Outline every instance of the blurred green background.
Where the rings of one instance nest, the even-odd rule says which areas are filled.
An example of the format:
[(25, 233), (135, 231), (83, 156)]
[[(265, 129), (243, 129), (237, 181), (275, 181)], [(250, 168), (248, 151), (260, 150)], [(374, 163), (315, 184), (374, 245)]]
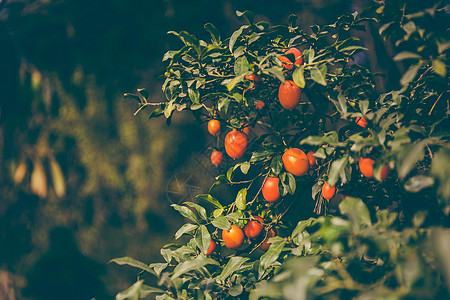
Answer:
[[(126, 289), (136, 278), (136, 270), (107, 263), (112, 257), (131, 256), (145, 262), (160, 261), (159, 248), (171, 238), (183, 220), (169, 205), (199, 192), (206, 191), (219, 171), (209, 164), (210, 145), (214, 142), (202, 125), (192, 123), (190, 114), (176, 114), (169, 128), (163, 119), (148, 120), (146, 111), (133, 116), (138, 104), (123, 98), (123, 94), (145, 86), (150, 92), (151, 101), (160, 101), (163, 96), (160, 88), (165, 65), (160, 61), (167, 50), (179, 48), (179, 41), (165, 32), (185, 30), (205, 39), (209, 36), (202, 28), (205, 23), (213, 23), (226, 38), (244, 22), (236, 17), (235, 11), (252, 10), (258, 19), (274, 24), (285, 23), (290, 13), (299, 15), (298, 24), (304, 28), (314, 24), (322, 25), (334, 22), (337, 16), (349, 11), (361, 10), (367, 1), (321, 0), (253, 1), (231, 0), (112, 0), (106, 1), (68, 0), (0, 1), (0, 284), (0, 298), (19, 299), (112, 299), (117, 292)], [(381, 62), (369, 56), (367, 63), (380, 72), (392, 66), (390, 59)]]

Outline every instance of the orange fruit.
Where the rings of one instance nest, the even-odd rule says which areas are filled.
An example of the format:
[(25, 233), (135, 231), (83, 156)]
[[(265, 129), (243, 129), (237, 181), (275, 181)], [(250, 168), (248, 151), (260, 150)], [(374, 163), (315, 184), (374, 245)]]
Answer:
[(216, 136), (220, 131), (221, 126), (219, 121), (215, 119), (211, 119), (208, 123), (208, 130), (211, 135)]
[(281, 105), (286, 109), (291, 110), (295, 108), (298, 104), (300, 100), (301, 96), (301, 89), (291, 80), (286, 80), (285, 82), (280, 85), (278, 93), (279, 100)]
[(256, 107), (256, 109), (260, 110), (264, 108), (265, 104), (266, 103), (260, 100), (258, 100), (255, 105)]
[(253, 239), (259, 236), (264, 228), (263, 224), (262, 226), (263, 220), (261, 217), (257, 216), (254, 218), (257, 220), (250, 220), (244, 227), (244, 232), (247, 237), (251, 239)]
[(216, 244), (211, 238), (209, 247), (206, 254), (206, 255), (210, 255), (215, 251), (216, 247)]
[(268, 233), (267, 232), (267, 236), (264, 241), (259, 247), (259, 249), (264, 250), (262, 251), (267, 251), (269, 248), (271, 244), (267, 242), (268, 240), (269, 239), (276, 236), (276, 231), (275, 233), (274, 229), (270, 229)]
[(289, 70), (292, 69), (294, 64), (298, 66), (303, 64), (303, 57), (301, 52), (296, 48), (290, 48), (289, 50), (285, 50), (283, 51), (287, 54), (294, 54), (295, 58), (295, 63), (292, 62), (287, 56), (283, 55), (279, 56), (279, 58), (282, 63), (284, 68)]
[(314, 156), (315, 152), (311, 151), (307, 153), (307, 157), (309, 162), (310, 167), (315, 166), (317, 164), (316, 161), (316, 157)]
[(271, 203), (274, 202), (278, 201), (281, 197), (278, 187), (279, 183), (279, 178), (275, 177), (268, 177), (265, 181), (263, 186), (262, 189), (262, 193), (265, 200)]
[(235, 130), (233, 130), (227, 134), (225, 138), (225, 148), (226, 152), (231, 158), (236, 159), (240, 158), (244, 155), (248, 145), (248, 138), (246, 134), (242, 132)]
[(373, 166), (375, 162), (373, 159), (369, 158), (365, 158), (361, 157), (359, 161), (359, 167), (361, 172), (364, 176), (368, 178), (372, 178), (374, 177), (373, 172)]
[(218, 166), (222, 161), (223, 157), (223, 153), (219, 151), (215, 150), (211, 153), (211, 162), (216, 166)]
[(284, 153), (282, 157), (283, 164), (285, 169), (292, 174), (296, 176), (302, 176), (306, 174), (309, 169), (309, 162), (307, 157), (305, 153), (301, 150), (297, 148), (291, 148)]
[(250, 89), (254, 89), (254, 88), (257, 84), (257, 83), (261, 82), (261, 78), (258, 75), (254, 74), (249, 74), (251, 75), (247, 75), (246, 74), (245, 79), (249, 79), (247, 80), (251, 81)]
[(242, 127), (242, 132), (243, 132), (248, 136), (249, 136), (251, 128), (251, 127), (243, 123), (242, 122), (242, 126), (241, 129)]
[(325, 183), (322, 187), (322, 194), (325, 199), (329, 200), (333, 198), (335, 194), (336, 190), (336, 187), (334, 186), (330, 186), (330, 184), (329, 183)]
[(358, 125), (364, 128), (366, 128), (368, 123), (366, 119), (364, 118), (358, 117), (355, 121), (357, 124)]
[(245, 236), (244, 238), (244, 233), (242, 229), (233, 224), (230, 230), (223, 230), (222, 233), (222, 238), (226, 247), (230, 249), (237, 249), (242, 246)]

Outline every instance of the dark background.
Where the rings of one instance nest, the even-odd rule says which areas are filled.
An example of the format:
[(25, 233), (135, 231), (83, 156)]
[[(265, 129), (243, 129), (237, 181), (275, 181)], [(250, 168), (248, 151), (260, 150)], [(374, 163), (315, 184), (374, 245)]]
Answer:
[[(135, 281), (137, 270), (108, 263), (111, 258), (130, 256), (147, 263), (161, 261), (159, 251), (184, 221), (169, 205), (206, 191), (219, 171), (208, 162), (213, 141), (202, 125), (193, 124), (189, 114), (176, 114), (169, 128), (162, 119), (148, 120), (146, 111), (133, 117), (137, 104), (131, 100), (124, 100), (122, 94), (144, 87), (150, 91), (151, 102), (162, 99), (161, 84), (165, 66), (161, 59), (166, 50), (180, 48), (180, 41), (165, 32), (185, 30), (206, 40), (209, 36), (202, 26), (211, 21), (226, 38), (245, 21), (236, 17), (235, 11), (252, 10), (257, 18), (275, 24), (286, 24), (290, 13), (299, 15), (298, 25), (306, 30), (313, 24), (323, 25), (333, 23), (340, 14), (364, 9), (366, 1), (314, 0), (285, 1), (199, 0), (114, 0), (106, 1), (78, 0), (0, 1), (0, 278), (0, 298), (21, 299), (109, 299)], [(376, 49), (383, 61), (376, 61), (376, 55), (361, 56), (360, 62), (393, 76), (391, 82), (398, 82), (396, 67), (392, 62), (388, 46), (369, 38), (368, 49)], [(17, 170), (21, 164), (25, 175), (21, 181)]]

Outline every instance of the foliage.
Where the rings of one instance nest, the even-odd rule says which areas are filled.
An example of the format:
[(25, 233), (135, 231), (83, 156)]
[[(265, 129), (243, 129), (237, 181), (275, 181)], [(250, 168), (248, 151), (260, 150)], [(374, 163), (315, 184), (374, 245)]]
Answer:
[[(166, 262), (147, 265), (132, 263), (156, 276), (161, 290), (154, 290), (140, 281), (116, 297), (136, 299), (155, 291), (158, 299), (221, 299), (235, 297), (257, 299), (261, 297), (294, 299), (325, 298), (433, 298), (449, 294), (449, 268), (440, 263), (449, 259), (444, 246), (449, 234), (450, 195), (448, 129), (448, 31), (438, 24), (447, 24), (447, 8), (438, 4), (425, 8), (415, 2), (393, 1), (388, 3), (376, 2), (364, 12), (344, 15), (331, 25), (310, 27), (310, 32), (296, 26), (296, 15), (289, 16), (288, 26), (271, 26), (265, 22), (255, 22), (252, 12), (236, 12), (248, 21), (225, 40), (211, 23), (204, 26), (211, 36), (211, 42), (200, 40), (186, 32), (170, 32), (182, 41), (181, 49), (167, 52), (163, 58), (168, 64), (163, 87), (167, 100), (159, 103), (150, 102), (144, 89), (135, 94), (125, 94), (141, 103), (139, 111), (153, 106), (150, 118), (164, 115), (169, 125), (174, 111), (190, 110), (200, 123), (217, 118), (228, 130), (251, 126), (257, 136), (250, 144), (246, 154), (216, 180), (209, 193), (197, 196), (199, 204), (190, 202), (172, 206), (189, 221), (174, 235), (177, 240), (183, 235), (191, 237), (184, 243), (167, 245), (160, 251)], [(394, 61), (408, 63), (400, 81), (399, 89), (379, 92), (375, 83), (376, 74), (356, 61), (367, 50), (357, 36), (372, 22), (379, 23), (379, 34), (397, 47)], [(258, 214), (263, 217), (265, 230), (258, 240), (248, 240), (236, 251), (221, 246), (210, 257), (206, 256), (211, 239), (221, 245), (220, 232), (235, 224), (241, 228)], [(314, 151), (318, 166), (312, 166), (306, 175), (297, 177), (285, 170), (282, 155), (287, 149), (300, 146), (305, 152)], [(291, 79), (301, 88), (302, 96), (299, 106), (292, 110), (282, 109), (277, 97), (279, 84)], [(267, 176), (279, 177), (281, 200), (275, 203), (265, 201), (260, 191)], [(285, 50), (295, 47), (302, 50), (304, 63), (289, 70), (284, 68), (280, 59)], [(227, 203), (213, 196), (216, 187), (227, 184), (236, 194), (235, 202)], [(367, 156), (374, 160), (372, 175), (361, 176), (358, 161)], [(337, 187), (337, 195), (329, 201), (323, 199), (321, 187), (325, 182)], [(265, 253), (259, 249), (271, 229), (276, 229), (277, 236), (269, 238), (270, 248)], [(258, 100), (265, 103), (263, 110), (254, 106)], [(260, 81), (248, 79), (251, 74), (259, 75)], [(291, 61), (295, 61), (294, 54), (283, 54)], [(223, 150), (218, 137), (217, 149)], [(122, 257), (121, 263), (132, 260)]]

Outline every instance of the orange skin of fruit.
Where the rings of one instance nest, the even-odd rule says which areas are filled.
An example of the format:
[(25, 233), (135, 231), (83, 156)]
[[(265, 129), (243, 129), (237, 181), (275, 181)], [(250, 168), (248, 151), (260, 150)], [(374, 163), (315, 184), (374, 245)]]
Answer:
[(242, 128), (242, 132), (243, 132), (248, 136), (249, 136), (251, 128), (251, 127), (243, 123), (242, 124), (243, 127), (240, 128)]
[(301, 150), (297, 148), (291, 148), (284, 153), (282, 157), (283, 164), (285, 169), (292, 174), (296, 176), (302, 176), (306, 174), (308, 172), (309, 168), (309, 162), (307, 157), (305, 153)]
[(366, 128), (368, 123), (366, 119), (364, 118), (362, 118), (358, 117), (355, 121), (357, 125), (362, 126), (360, 127)]
[(215, 251), (216, 247), (216, 243), (212, 240), (210, 240), (210, 244), (206, 254), (207, 256), (212, 254)]
[(317, 165), (316, 161), (316, 157), (314, 155), (315, 152), (311, 151), (307, 153), (307, 157), (310, 165), (310, 167)]
[(223, 158), (223, 153), (219, 151), (215, 150), (211, 153), (211, 160), (212, 164), (213, 164), (217, 167), (222, 162)]
[(335, 194), (336, 190), (336, 188), (335, 186), (331, 186), (327, 183), (325, 183), (322, 187), (322, 194), (325, 199), (329, 200), (333, 198)]
[(257, 216), (254, 218), (257, 220), (250, 220), (244, 227), (244, 232), (247, 237), (251, 239), (253, 239), (259, 236), (264, 228), (263, 224), (262, 226), (263, 220), (261, 217)]
[(240, 158), (244, 155), (248, 145), (248, 138), (246, 134), (242, 132), (235, 130), (233, 130), (226, 135), (225, 140), (225, 148), (226, 152), (231, 158), (236, 159)]
[(280, 103), (285, 109), (290, 110), (294, 109), (298, 104), (300, 100), (301, 96), (301, 89), (291, 80), (286, 80), (285, 82), (281, 84), (279, 88), (278, 95)]
[(223, 230), (222, 233), (222, 238), (226, 247), (230, 249), (237, 249), (241, 247), (243, 243), (245, 238), (243, 230), (233, 224), (230, 230)]
[[(286, 54), (294, 54), (295, 58), (295, 65), (299, 66), (303, 64), (303, 58), (302, 54), (298, 49), (294, 48), (290, 48), (288, 51), (284, 50)], [(283, 65), (283, 67), (288, 70), (292, 69), (294, 65), (291, 60), (287, 57), (283, 55), (279, 56), (279, 58)]]
[(262, 188), (262, 193), (265, 200), (271, 203), (274, 202), (278, 201), (281, 197), (278, 187), (279, 183), (279, 178), (275, 177), (268, 177), (264, 183), (263, 187)]
[(256, 109), (260, 110), (264, 108), (265, 104), (263, 101), (259, 100), (258, 100), (255, 105), (256, 107)]
[(211, 135), (215, 136), (220, 132), (221, 124), (220, 126), (220, 121), (213, 119), (208, 122), (208, 130)]
[(369, 158), (363, 158), (361, 157), (359, 161), (359, 167), (361, 172), (364, 176), (368, 178), (372, 178), (374, 177), (373, 172), (373, 166), (375, 162), (373, 159)]
[(269, 239), (276, 236), (274, 229), (270, 229), (270, 230), (267, 235), (266, 239), (264, 241), (259, 247), (259, 249), (264, 250), (262, 251), (267, 251), (269, 248), (271, 244), (267, 242), (268, 240)]

